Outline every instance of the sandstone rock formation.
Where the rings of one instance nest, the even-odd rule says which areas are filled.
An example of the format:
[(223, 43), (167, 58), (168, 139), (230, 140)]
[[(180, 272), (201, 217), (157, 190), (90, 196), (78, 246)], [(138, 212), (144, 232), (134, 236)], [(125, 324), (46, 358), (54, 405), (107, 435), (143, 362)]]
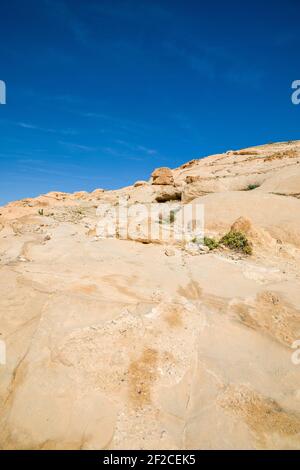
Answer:
[(140, 180), (138, 182), (137, 180), (134, 184), (134, 187), (138, 187), (147, 185), (148, 183), (146, 181)]
[[(56, 191), (37, 197), (14, 202), (0, 208), (0, 343), (6, 347), (6, 363), (0, 358), (0, 449), (300, 449), (300, 316), (300, 181), (299, 177), (300, 141), (272, 144), (193, 160), (175, 169), (158, 169), (152, 175), (152, 184), (142, 183), (112, 191), (79, 192), (71, 194)], [(231, 230), (244, 233), (253, 246), (253, 254), (249, 256), (221, 246), (211, 250), (195, 234), (191, 225), (189, 241), (175, 241), (176, 225), (185, 209), (193, 211), (203, 206), (205, 235), (218, 240)], [(157, 218), (150, 217), (145, 209), (157, 204)], [(104, 237), (104, 231), (114, 226), (115, 216), (119, 222), (114, 233)], [(149, 227), (153, 223), (157, 231), (149, 237)], [(129, 218), (124, 214), (124, 208), (129, 208)]]
[(166, 167), (162, 167), (155, 170), (152, 174), (152, 184), (155, 185), (173, 185), (174, 181), (173, 177), (172, 170)]

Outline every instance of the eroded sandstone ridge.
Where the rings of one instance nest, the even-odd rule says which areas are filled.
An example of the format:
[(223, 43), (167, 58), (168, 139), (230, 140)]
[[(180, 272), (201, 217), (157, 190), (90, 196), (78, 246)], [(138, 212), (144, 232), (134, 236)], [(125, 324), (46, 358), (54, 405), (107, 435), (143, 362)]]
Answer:
[[(156, 170), (150, 179), (116, 191), (97, 190), (72, 194), (57, 192), (12, 203), (0, 209), (0, 340), (6, 344), (6, 365), (0, 365), (0, 447), (4, 449), (119, 449), (136, 448), (177, 449), (300, 449), (300, 365), (292, 360), (293, 346), (300, 337), (300, 141), (249, 148), (192, 161), (174, 170), (163, 168)], [(129, 237), (102, 238), (97, 231), (99, 203), (117, 207), (121, 196), (129, 205), (157, 203), (174, 205), (173, 220), (163, 221), (162, 228), (167, 231), (185, 205), (204, 204), (206, 244), (193, 240), (186, 245), (147, 238), (147, 220), (141, 219)], [(252, 254), (232, 249), (232, 244), (224, 242), (224, 234), (242, 233), (251, 248)]]

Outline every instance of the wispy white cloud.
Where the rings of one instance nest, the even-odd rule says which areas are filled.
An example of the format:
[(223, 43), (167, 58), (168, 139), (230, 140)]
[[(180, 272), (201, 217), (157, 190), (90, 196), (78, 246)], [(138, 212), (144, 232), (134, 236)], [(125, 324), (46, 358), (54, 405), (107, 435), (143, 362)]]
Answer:
[(214, 61), (203, 51), (195, 51), (195, 48), (188, 47), (182, 44), (179, 45), (172, 41), (165, 41), (162, 46), (166, 54), (179, 58), (194, 71), (210, 79), (215, 79), (216, 75), (216, 67)]
[(64, 28), (67, 31), (71, 34), (76, 41), (82, 45), (88, 45), (90, 42), (90, 34), (89, 29), (79, 16), (75, 11), (74, 4), (70, 4), (65, 1), (61, 0), (43, 0), (44, 5), (47, 9), (47, 14), (52, 14), (55, 21), (60, 23)]
[(37, 126), (35, 126), (31, 124), (20, 122), (18, 123), (17, 124), (17, 125), (23, 128), (28, 129), (37, 129)]
[[(26, 166), (20, 167), (18, 172), (11, 172), (9, 171), (5, 172), (5, 175), (14, 177), (18, 178), (22, 178), (22, 182), (25, 179), (35, 181), (44, 181), (49, 183), (49, 178), (41, 178), (41, 174), (50, 175), (61, 177), (65, 179), (70, 177), (70, 171), (58, 171), (50, 169), (44, 168), (31, 167), (27, 164)], [(93, 180), (101, 181), (112, 180), (112, 178), (101, 175), (88, 175), (76, 174), (72, 173), (72, 181), (77, 180), (95, 181)]]
[(139, 161), (143, 161), (145, 159), (144, 158), (132, 155), (132, 154), (120, 151), (119, 150), (112, 147), (103, 147), (102, 150), (104, 153), (109, 155), (113, 157), (119, 158), (127, 160)]
[(55, 101), (59, 103), (64, 103), (73, 105), (74, 104), (83, 104), (81, 103), (85, 100), (81, 97), (76, 96), (74, 95), (66, 94), (62, 94), (60, 95), (51, 95), (44, 97), (45, 100), (50, 101)]
[(119, 19), (123, 21), (132, 22), (140, 24), (150, 23), (154, 20), (157, 22), (169, 21), (172, 16), (172, 9), (164, 7), (161, 2), (151, 0), (148, 2), (134, 2), (134, 4), (129, 0), (114, 0), (114, 3), (110, 0), (101, 0), (101, 2), (95, 3), (90, 6), (92, 11), (97, 14), (103, 16), (107, 16), (115, 19)]
[[(154, 129), (152, 124), (138, 122), (108, 114), (91, 111), (80, 111), (76, 113), (89, 119), (94, 119), (99, 121), (103, 125), (108, 125), (110, 130), (119, 131), (123, 131), (129, 134), (142, 134), (151, 131)], [(103, 128), (102, 131), (106, 131)]]
[(72, 142), (59, 141), (58, 143), (72, 150), (77, 150), (85, 152), (91, 152), (99, 150), (97, 148), (97, 147), (90, 146), (82, 144), (80, 144)]
[(179, 44), (172, 41), (165, 41), (162, 46), (166, 54), (178, 58), (196, 73), (209, 80), (220, 81), (220, 80), (236, 85), (248, 85), (256, 88), (261, 82), (265, 73), (257, 68), (250, 67), (241, 60), (237, 61), (236, 54), (228, 48), (216, 45), (200, 45), (190, 44), (184, 41)]
[(17, 122), (16, 125), (22, 128), (26, 129), (39, 131), (49, 133), (67, 135), (74, 135), (78, 132), (72, 129), (57, 129), (41, 127), (37, 125), (31, 123), (23, 122)]
[(139, 152), (144, 153), (150, 156), (152, 155), (156, 155), (158, 153), (157, 150), (153, 149), (154, 148), (149, 148), (145, 146), (137, 144), (133, 144), (129, 142), (123, 140), (119, 140), (114, 141), (118, 144), (125, 147), (130, 150), (135, 152)]
[(17, 160), (17, 163), (26, 165), (30, 164), (34, 164), (34, 165), (38, 164), (42, 164), (43, 162), (43, 160), (30, 158), (25, 158), (27, 159), (21, 159)]
[(175, 119), (176, 124), (181, 130), (188, 131), (192, 129), (193, 129), (193, 125), (189, 117), (180, 112), (178, 113), (174, 113), (170, 116), (174, 121)]

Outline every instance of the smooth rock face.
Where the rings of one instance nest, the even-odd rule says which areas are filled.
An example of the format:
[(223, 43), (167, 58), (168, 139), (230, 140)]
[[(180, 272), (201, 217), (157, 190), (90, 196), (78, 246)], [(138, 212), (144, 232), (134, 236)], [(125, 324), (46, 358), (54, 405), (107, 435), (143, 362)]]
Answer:
[[(244, 149), (189, 162), (177, 169), (157, 172), (153, 179), (161, 183), (132, 186), (113, 191), (78, 192), (72, 195), (56, 191), (35, 198), (15, 202), (0, 208), (0, 449), (300, 449), (300, 369), (299, 360), (300, 320), (300, 210), (298, 172), (300, 142), (291, 142)], [(171, 236), (162, 240), (162, 234), (170, 234), (185, 207), (194, 210), (198, 203), (204, 207), (206, 235), (217, 240), (231, 229), (243, 232), (253, 246), (253, 256), (247, 256), (222, 247), (211, 251), (196, 238), (185, 244), (175, 244)], [(188, 198), (169, 203), (174, 205), (173, 216), (168, 218), (168, 202), (160, 202), (159, 209), (161, 216), (156, 237), (148, 237), (149, 221), (138, 202), (150, 207), (159, 195), (184, 190)], [(102, 232), (114, 218), (114, 212), (123, 205), (130, 208), (128, 231), (107, 237)]]

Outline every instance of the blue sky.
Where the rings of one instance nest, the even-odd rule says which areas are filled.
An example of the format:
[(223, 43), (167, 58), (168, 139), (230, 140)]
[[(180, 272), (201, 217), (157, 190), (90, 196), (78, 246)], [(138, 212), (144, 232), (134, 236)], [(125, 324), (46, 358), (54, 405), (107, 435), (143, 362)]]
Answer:
[(212, 2), (164, 0), (11, 0), (0, 4), (0, 79), (7, 83), (7, 105), (0, 105), (0, 204), (54, 190), (69, 191), (114, 188), (133, 183), (136, 179), (148, 179), (152, 169), (158, 166), (175, 167), (188, 160), (217, 152), (275, 141), (299, 139), (300, 107), (291, 103), (291, 82), (300, 78), (300, 32), (299, 24), (300, 2), (296, 0), (275, 0), (271, 2), (222, 0)]

